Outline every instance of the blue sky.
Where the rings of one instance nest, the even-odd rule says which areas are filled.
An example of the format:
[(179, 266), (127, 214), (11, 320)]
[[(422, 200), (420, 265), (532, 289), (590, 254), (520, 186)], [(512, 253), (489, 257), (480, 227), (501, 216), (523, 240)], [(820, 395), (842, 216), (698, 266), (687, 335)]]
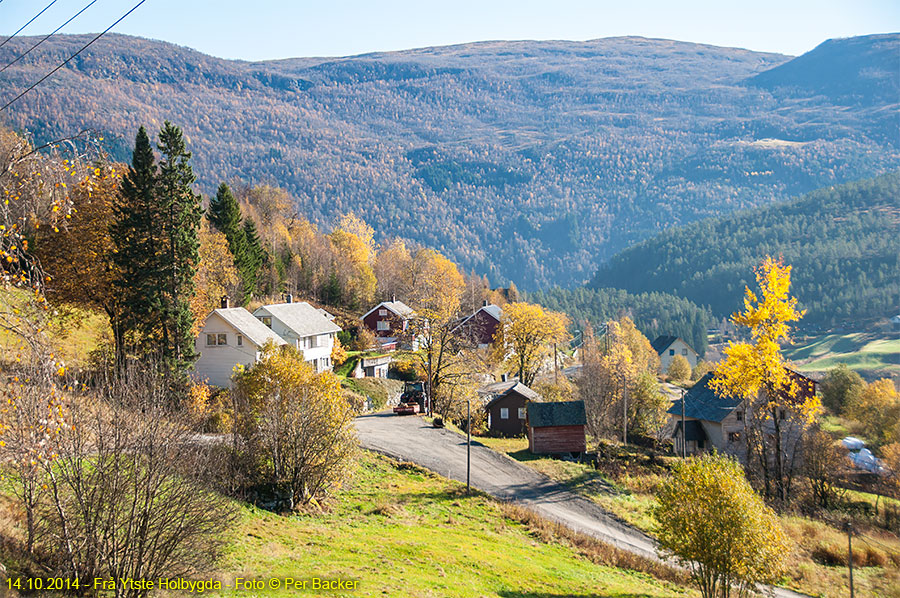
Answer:
[[(257, 0), (149, 0), (113, 30), (188, 46), (219, 57), (258, 60), (302, 56), (331, 56), (498, 39), (558, 39), (581, 40), (623, 35), (639, 35), (797, 55), (809, 50), (825, 39), (900, 30), (900, 0), (760, 0), (751, 2), (682, 0), (544, 0), (457, 0), (446, 2), (395, 0), (333, 0), (326, 2)], [(62, 32), (72, 33), (102, 31), (138, 1), (134, 0), (100, 0)], [(51, 0), (0, 0), (0, 35), (10, 35), (48, 4)], [(47, 34), (84, 6), (90, 0), (57, 0), (56, 4), (20, 34)]]

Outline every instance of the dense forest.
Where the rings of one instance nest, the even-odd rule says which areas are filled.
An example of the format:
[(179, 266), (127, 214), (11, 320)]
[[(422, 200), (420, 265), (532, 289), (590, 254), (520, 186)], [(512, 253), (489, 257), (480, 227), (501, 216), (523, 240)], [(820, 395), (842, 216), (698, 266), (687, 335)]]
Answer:
[[(341, 58), (294, 59), (254, 63), (218, 59), (166, 43), (118, 35), (106, 36), (5, 112), (6, 125), (35, 133), (35, 141), (66, 137), (88, 127), (102, 134), (113, 159), (128, 160), (135, 130), (141, 123), (157, 129), (167, 119), (182, 125), (204, 195), (212, 195), (221, 180), (285, 187), (297, 212), (329, 231), (343, 214), (354, 213), (373, 227), (377, 243), (397, 237), (440, 250), (467, 270), (488, 276), (492, 287), (513, 281), (524, 290), (585, 283), (598, 265), (622, 249), (671, 227), (785, 199), (818, 188), (882, 174), (896, 167), (900, 153), (896, 115), (898, 34), (830, 41), (800, 58), (663, 40), (615, 38), (582, 42), (488, 42)], [(0, 100), (8, 100), (89, 40), (85, 36), (56, 36), (5, 71)], [(35, 41), (17, 37), (0, 49), (0, 63), (8, 63)], [(840, 68), (832, 68), (836, 54), (841, 56)]]
[[(710, 307), (715, 317), (722, 317), (740, 308), (744, 286), (753, 281), (753, 269), (765, 255), (782, 256), (792, 267), (792, 292), (807, 312), (800, 325), (813, 328), (858, 323), (894, 315), (898, 308), (898, 296), (900, 201), (900, 172), (879, 177), (822, 189), (786, 203), (741, 212), (666, 231), (618, 254), (601, 267), (589, 286), (596, 288), (616, 287), (632, 293), (659, 292), (670, 293)], [(586, 292), (578, 289), (572, 297)]]
[(626, 316), (630, 317), (641, 332), (651, 340), (661, 335), (679, 336), (686, 341), (702, 356), (707, 348), (707, 328), (713, 317), (709, 311), (699, 307), (691, 301), (667, 294), (658, 292), (631, 294), (623, 290), (608, 288), (597, 289), (582, 287), (570, 290), (557, 287), (552, 289), (528, 294), (528, 299), (554, 310), (566, 312), (578, 327), (589, 323), (602, 333), (600, 326), (606, 322)]

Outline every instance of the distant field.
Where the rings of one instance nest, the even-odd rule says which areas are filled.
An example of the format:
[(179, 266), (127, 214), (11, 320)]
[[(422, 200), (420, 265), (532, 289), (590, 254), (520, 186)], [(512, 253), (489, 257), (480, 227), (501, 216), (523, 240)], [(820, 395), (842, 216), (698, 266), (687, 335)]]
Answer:
[[(668, 598), (697, 596), (696, 592), (643, 574), (594, 564), (571, 547), (535, 538), (527, 527), (506, 517), (499, 503), (482, 495), (466, 496), (463, 485), (413, 467), (400, 466), (385, 458), (364, 452), (354, 482), (330, 501), (326, 514), (282, 516), (246, 507), (219, 570), (222, 578), (243, 577), (261, 579), (292, 577), (359, 580), (358, 590), (325, 595), (372, 596), (549, 598), (566, 596), (618, 598)], [(265, 591), (261, 595), (298, 595), (285, 589)], [(222, 592), (231, 596), (246, 593)]]
[(842, 362), (868, 379), (884, 377), (900, 378), (900, 339), (872, 333), (849, 333), (847, 334), (832, 334), (810, 338), (785, 350), (785, 356), (794, 362), (800, 372), (813, 372), (830, 370)]

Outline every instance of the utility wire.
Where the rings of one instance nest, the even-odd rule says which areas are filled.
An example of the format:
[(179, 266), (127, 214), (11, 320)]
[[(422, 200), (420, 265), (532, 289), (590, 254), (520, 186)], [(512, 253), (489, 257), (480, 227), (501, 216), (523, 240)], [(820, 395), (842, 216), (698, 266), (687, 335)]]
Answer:
[[(0, 74), (8, 68), (13, 65), (26, 56), (32, 51), (71, 22), (96, 2), (98, 0), (93, 0), (52, 32), (34, 44), (25, 52), (16, 58), (1, 69), (0, 70)], [(4, 0), (0, 0), (1, 3)]]
[(145, 0), (140, 0), (137, 4), (106, 29), (95, 37), (63, 62), (31, 86), (0, 108), (1, 112), (40, 84), (76, 57), (88, 47), (109, 31), (133, 12), (139, 7), (147, 1)]
[(58, 1), (56, 0), (52, 0), (47, 6), (14, 33), (1, 43), (0, 44), (0, 48), (4, 47), (3, 46), (17, 35), (53, 5)]

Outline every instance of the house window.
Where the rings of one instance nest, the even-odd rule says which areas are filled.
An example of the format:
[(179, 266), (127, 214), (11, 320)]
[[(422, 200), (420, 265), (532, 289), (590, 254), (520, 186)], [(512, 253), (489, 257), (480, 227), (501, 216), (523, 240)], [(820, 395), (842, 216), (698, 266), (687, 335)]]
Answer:
[(736, 420), (740, 422), (743, 421), (743, 413), (740, 409), (735, 412), (735, 416)]
[(500, 408), (500, 418), (504, 420), (509, 419), (509, 409), (507, 408)]
[(526, 418), (526, 408), (524, 407), (519, 407), (518, 410), (518, 419), (523, 420)]
[(224, 333), (221, 333), (217, 334), (217, 344), (221, 346), (223, 346), (227, 345), (227, 335)]
[(388, 310), (386, 309), (379, 309), (378, 315), (381, 316), (387, 316), (388, 314)]
[(241, 335), (237, 335), (237, 340), (236, 342), (237, 346), (243, 346), (243, 336)]
[(740, 441), (740, 436), (741, 438), (740, 432), (729, 432), (728, 435), (728, 439), (729, 443), (736, 443)]
[(782, 421), (786, 419), (786, 413), (784, 409), (780, 409), (782, 410), (779, 410), (779, 420), (783, 420)]
[(377, 330), (380, 331), (386, 331), (390, 329), (390, 323), (387, 321), (383, 320), (379, 320), (377, 323)]
[(669, 351), (669, 355), (672, 356), (676, 355), (675, 354), (675, 350), (674, 349), (670, 349)]
[(272, 327), (272, 317), (268, 316), (261, 316), (260, 319), (264, 325), (265, 325), (270, 328)]
[(682, 348), (681, 353), (683, 356), (687, 356), (688, 355), (688, 351), (687, 349), (683, 349)]
[(214, 346), (217, 344), (216, 341), (216, 335), (214, 334), (207, 334), (207, 346)]

